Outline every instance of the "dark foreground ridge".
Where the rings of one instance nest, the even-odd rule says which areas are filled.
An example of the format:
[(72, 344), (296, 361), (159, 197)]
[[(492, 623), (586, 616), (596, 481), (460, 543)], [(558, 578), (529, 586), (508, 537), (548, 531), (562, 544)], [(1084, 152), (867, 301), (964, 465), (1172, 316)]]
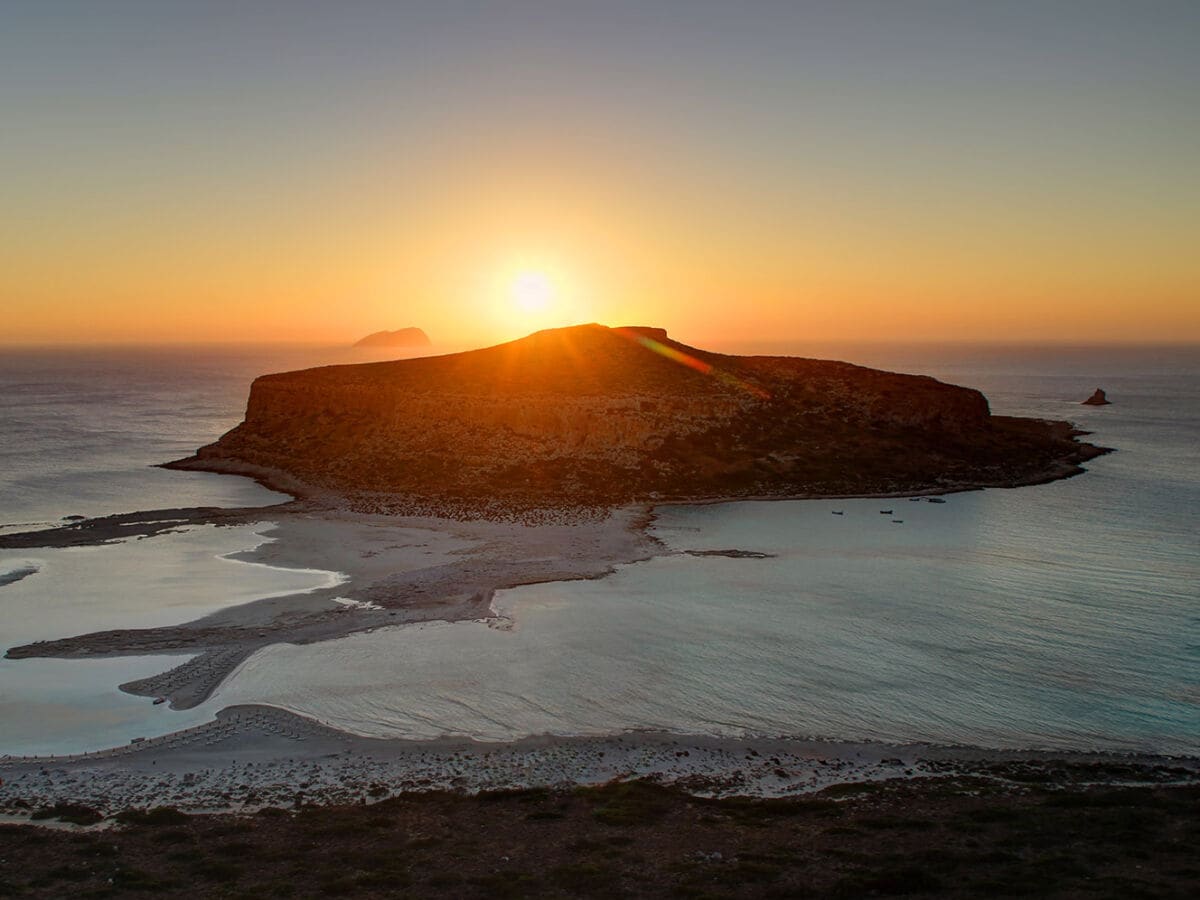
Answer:
[(992, 416), (982, 393), (925, 377), (884, 372), (840, 362), (786, 357), (743, 357), (711, 353), (678, 343), (657, 328), (587, 325), (539, 332), (508, 344), (464, 353), (381, 363), (326, 367), (259, 377), (252, 386), (244, 422), (175, 467), (253, 475), (301, 492), (332, 491), (364, 509), (405, 511), (425, 503), (442, 512), (481, 503), (508, 509), (566, 506), (612, 506), (629, 502), (910, 492), (1028, 484), (1077, 474), (1080, 463), (1106, 451), (1074, 440), (1079, 434), (1068, 423)]
[[(1195, 786), (1091, 786), (1004, 782), (993, 776), (840, 785), (810, 797), (777, 800), (705, 799), (643, 781), (559, 791), (532, 789), (468, 796), (444, 792), (402, 795), (364, 806), (264, 808), (252, 816), (190, 816), (168, 807), (124, 811), (113, 829), (84, 832), (51, 831), (27, 825), (0, 825), (0, 856), (12, 864), (0, 869), (0, 895), (16, 897), (344, 897), (897, 897), (1192, 897), (1200, 876), (1194, 850), (1200, 834), (1200, 790)], [(38, 814), (86, 823), (100, 817), (85, 807), (65, 805)]]

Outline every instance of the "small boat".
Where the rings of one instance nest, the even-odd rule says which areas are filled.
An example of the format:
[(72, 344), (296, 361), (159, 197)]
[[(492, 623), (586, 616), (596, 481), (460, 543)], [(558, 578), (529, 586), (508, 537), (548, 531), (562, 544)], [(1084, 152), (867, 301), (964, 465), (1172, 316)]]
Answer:
[(912, 497), (908, 498), (909, 502), (921, 502), (922, 498), (918, 497)]
[(880, 514), (888, 515), (892, 515), (894, 511), (895, 510), (889, 509), (885, 509), (887, 510), (880, 510)]
[(167, 698), (161, 696), (153, 699), (153, 705), (159, 705), (165, 703)]
[(926, 497), (928, 503), (943, 504), (947, 502), (939, 497)]
[(893, 519), (892, 522), (894, 524), (903, 524), (904, 520), (900, 519)]
[(835, 510), (831, 511), (833, 515), (840, 515), (838, 516), (844, 515), (844, 511), (840, 510)]

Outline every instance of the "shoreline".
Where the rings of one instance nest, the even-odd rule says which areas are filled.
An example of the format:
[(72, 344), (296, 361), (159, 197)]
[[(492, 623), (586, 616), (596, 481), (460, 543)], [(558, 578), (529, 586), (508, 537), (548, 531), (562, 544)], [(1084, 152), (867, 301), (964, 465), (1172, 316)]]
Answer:
[[(1087, 473), (1083, 464), (1117, 450), (1077, 440), (1093, 434), (1066, 421), (1028, 418), (1070, 441), (1071, 451), (1048, 461), (1044, 467), (1016, 477), (993, 480), (962, 480), (936, 484), (910, 485), (889, 490), (838, 492), (808, 491), (760, 494), (726, 494), (696, 497), (657, 495), (599, 506), (590, 503), (580, 504), (562, 503), (551, 506), (525, 505), (512, 498), (500, 499), (501, 516), (494, 505), (475, 505), (463, 499), (430, 498), (365, 491), (350, 495), (308, 483), (284, 470), (217, 455), (193, 456), (160, 464), (161, 469), (199, 471), (250, 478), (266, 489), (292, 496), (296, 502), (404, 517), (416, 515), (453, 521), (483, 519), (491, 521), (519, 521), (548, 516), (569, 523), (574, 517), (591, 518), (608, 510), (644, 507), (649, 515), (657, 506), (712, 505), (727, 503), (830, 499), (889, 499), (913, 496), (934, 496), (991, 489), (1009, 489), (1046, 484)], [(360, 509), (366, 503), (375, 508)]]
[[(331, 513), (364, 514), (353, 506), (359, 498), (312, 486), (283, 471), (220, 457), (192, 457), (156, 465), (168, 470), (195, 471), (249, 478), (266, 489), (291, 496), (291, 500), (269, 506), (232, 508), (212, 507), (188, 507), (134, 511), (44, 527), (32, 531), (0, 533), (0, 549), (63, 548), (77, 546), (94, 546), (110, 542), (155, 535), (193, 525), (219, 525), (252, 524), (270, 519), (273, 513), (284, 515)], [(1079, 443), (1088, 453), (1055, 459), (1046, 468), (1022, 478), (997, 482), (961, 481), (886, 491), (725, 495), (692, 498), (656, 497), (605, 507), (604, 513), (640, 511), (643, 522), (631, 519), (630, 528), (643, 531), (654, 521), (658, 507), (754, 502), (865, 499), (892, 499), (946, 495), (994, 489), (1005, 490), (1051, 483), (1076, 477), (1089, 471), (1080, 464), (1117, 451), (1113, 448)], [(469, 522), (505, 523), (505, 519), (457, 519), (444, 510), (443, 514), (386, 512), (378, 514), (397, 521), (440, 520), (448, 529)], [(589, 518), (596, 518), (599, 507), (566, 505), (531, 509), (535, 512), (569, 514), (586, 510)], [(437, 506), (438, 500), (423, 500), (402, 495), (384, 495), (398, 502)], [(1071, 427), (1074, 437), (1091, 434)]]
[(600, 578), (612, 573), (617, 565), (649, 559), (663, 551), (659, 542), (645, 532), (650, 520), (643, 506), (611, 510), (605, 518), (567, 524), (522, 524), (362, 514), (299, 500), (277, 506), (234, 510), (157, 510), (81, 522), (53, 530), (0, 536), (0, 547), (70, 547), (96, 545), (206, 524), (272, 523), (258, 546), (231, 555), (232, 559), (284, 569), (320, 569), (344, 576), (331, 586), (252, 600), (178, 625), (94, 632), (11, 647), (5, 658), (88, 658), (189, 653), (195, 657), (156, 676), (119, 685), (126, 693), (169, 700), (173, 709), (189, 709), (202, 703), (239, 664), (263, 647), (277, 643), (315, 643), (381, 627), (432, 621), (452, 622), (496, 617), (491, 607), (495, 592), (531, 584)]
[(600, 736), (535, 736), (495, 743), (450, 736), (425, 741), (366, 737), (334, 729), (313, 719), (273, 707), (248, 704), (221, 709), (212, 722), (116, 748), (68, 756), (0, 757), (0, 810), (12, 817), (59, 803), (80, 803), (111, 812), (130, 807), (169, 805), (195, 812), (252, 812), (263, 807), (371, 803), (396, 794), (441, 791), (469, 794), (648, 780), (698, 796), (771, 798), (809, 795), (839, 785), (863, 785), (900, 779), (912, 782), (946, 776), (970, 776), (1017, 784), (1050, 782), (1075, 785), (1125, 783), (1200, 784), (1200, 757), (1043, 750), (990, 750), (982, 748), (756, 737), (722, 737), (649, 731)]
[[(885, 493), (672, 499), (667, 498), (610, 509), (602, 520), (594, 515), (563, 522), (465, 521), (456, 518), (355, 512), (338, 503), (336, 496), (292, 482), (287, 489), (296, 499), (272, 506), (235, 509), (189, 508), (144, 511), (70, 523), (55, 529), (0, 535), (0, 548), (92, 546), (205, 525), (272, 523), (259, 546), (230, 555), (232, 559), (282, 568), (318, 569), (340, 573), (345, 580), (330, 587), (251, 601), (173, 626), (89, 633), (10, 648), (7, 658), (74, 658), (191, 653), (189, 660), (154, 676), (118, 686), (126, 693), (169, 700), (172, 709), (190, 709), (204, 702), (237, 667), (261, 648), (275, 643), (315, 643), (381, 627), (432, 621), (459, 621), (495, 618), (492, 602), (495, 592), (524, 585), (606, 577), (618, 566), (671, 553), (649, 533), (661, 507), (789, 500), (890, 499), (980, 490), (990, 486), (960, 483)], [(1036, 483), (1074, 476), (1085, 470), (1061, 460)], [(274, 491), (285, 487), (263, 469), (225, 473), (251, 477)], [(186, 740), (187, 729), (154, 740)], [(358, 739), (335, 731), (340, 741)]]

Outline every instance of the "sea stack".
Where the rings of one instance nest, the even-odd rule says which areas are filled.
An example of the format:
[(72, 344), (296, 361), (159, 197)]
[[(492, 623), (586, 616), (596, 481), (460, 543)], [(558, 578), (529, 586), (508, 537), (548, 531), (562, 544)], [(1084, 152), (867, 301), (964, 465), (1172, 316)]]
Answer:
[(305, 486), (370, 509), (435, 508), (440, 514), (489, 515), (522, 508), (607, 507), (630, 502), (765, 496), (844, 495), (1030, 483), (1077, 473), (1079, 462), (1105, 451), (1077, 441), (1069, 424), (991, 415), (982, 393), (922, 376), (889, 373), (840, 362), (790, 357), (734, 356), (704, 351), (672, 340), (662, 328), (590, 325), (542, 331), (510, 343), (465, 353), (274, 374), (254, 380), (244, 422), (216, 442), (170, 467), (254, 474), (270, 483)]
[(1104, 405), (1110, 405), (1110, 401), (1108, 401), (1104, 390), (1097, 388), (1090, 397), (1083, 401), (1081, 405), (1091, 405), (1095, 406)]
[(409, 327), (391, 331), (379, 331), (362, 338), (352, 346), (365, 348), (376, 347), (408, 348), (417, 347), (426, 347), (431, 345), (430, 339), (422, 329), (417, 327)]

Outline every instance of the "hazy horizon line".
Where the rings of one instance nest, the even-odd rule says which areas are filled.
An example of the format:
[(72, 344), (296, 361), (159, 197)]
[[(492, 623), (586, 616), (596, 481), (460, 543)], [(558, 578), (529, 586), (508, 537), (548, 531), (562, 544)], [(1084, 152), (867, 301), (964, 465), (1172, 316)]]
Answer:
[[(781, 338), (691, 338), (680, 340), (671, 335), (672, 340), (715, 346), (743, 345), (751, 346), (824, 345), (866, 346), (911, 346), (1090, 348), (1152, 348), (1161, 347), (1184, 348), (1200, 348), (1200, 339), (1144, 339), (1130, 340), (1110, 339), (1071, 340), (1059, 339), (994, 340), (971, 338), (940, 339), (936, 338), (894, 339), (814, 338), (795, 337)], [(467, 341), (437, 342), (425, 347), (414, 348), (356, 347), (353, 341), (265, 340), (209, 340), (79, 341), (0, 341), (0, 351), (29, 350), (134, 349), (143, 348), (245, 348), (260, 347), (285, 348), (313, 348), (361, 350), (367, 353), (390, 349), (401, 351), (407, 349), (458, 352), (464, 349), (481, 349), (512, 342), (526, 336), (479, 343)]]

